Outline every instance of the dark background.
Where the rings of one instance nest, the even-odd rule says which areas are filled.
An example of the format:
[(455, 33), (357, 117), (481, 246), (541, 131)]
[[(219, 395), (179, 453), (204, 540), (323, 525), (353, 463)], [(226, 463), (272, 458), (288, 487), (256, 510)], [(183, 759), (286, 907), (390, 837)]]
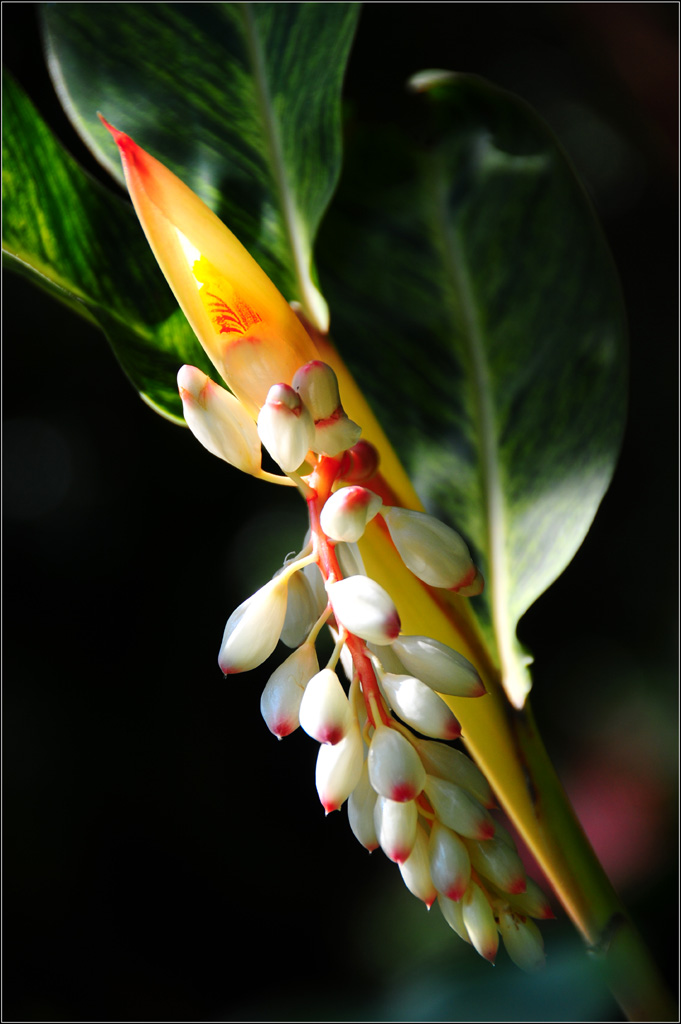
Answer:
[[(220, 465), (180, 429), (158, 418), (137, 398), (98, 332), (9, 273), (4, 275), (4, 1020), (513, 1020), (622, 1020), (563, 917), (542, 927), (548, 951), (548, 970), (530, 979), (511, 967), (503, 953), (493, 971), (451, 934), (436, 910), (427, 915), (380, 852), (369, 858), (350, 833), (344, 811), (325, 820), (314, 789), (315, 744), (301, 733), (276, 744), (259, 717), (259, 697), (270, 667), (224, 683), (215, 661), (226, 617), (298, 544), (305, 528), (303, 504)], [(467, 4), (367, 4), (346, 80), (351, 102), (392, 118), (407, 75), (428, 66), (472, 71), (518, 93), (543, 114), (566, 147), (596, 203), (622, 279), (632, 336), (630, 414), (619, 468), (589, 536), (567, 572), (523, 619), (520, 636), (535, 654), (533, 705), (549, 749), (602, 860), (674, 986), (678, 908), (676, 885), (677, 581), (677, 4)], [(100, 174), (61, 113), (42, 61), (35, 4), (3, 4), (3, 59), (74, 155)]]

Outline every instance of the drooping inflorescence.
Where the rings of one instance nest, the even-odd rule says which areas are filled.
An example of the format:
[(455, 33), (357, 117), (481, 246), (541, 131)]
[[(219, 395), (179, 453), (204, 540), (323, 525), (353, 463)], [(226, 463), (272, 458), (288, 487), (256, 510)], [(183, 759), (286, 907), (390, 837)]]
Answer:
[[(430, 908), (436, 899), (449, 926), (488, 960), (495, 961), (500, 934), (512, 961), (528, 971), (544, 964), (542, 937), (532, 919), (554, 916), (541, 890), (527, 877), (511, 837), (489, 813), (494, 801), (486, 779), (466, 754), (447, 744), (461, 735), (461, 727), (442, 695), (479, 699), (487, 692), (474, 666), (457, 651), (430, 637), (402, 635), (398, 609), (384, 587), (367, 575), (358, 546), (368, 523), (375, 519), (386, 532), (407, 568), (424, 583), (469, 597), (480, 593), (485, 584), (461, 535), (429, 514), (387, 505), (370, 485), (378, 466), (378, 454), (343, 411), (334, 370), (317, 359), (301, 367), (290, 382), (272, 385), (255, 423), (248, 409), (194, 367), (183, 367), (177, 379), (188, 426), (207, 449), (243, 471), (276, 482), (298, 486), (307, 501), (310, 527), (301, 551), (229, 616), (218, 659), (225, 676), (250, 670), (266, 661), (281, 640), (293, 651), (271, 675), (262, 694), (261, 711), (269, 730), (280, 739), (300, 727), (320, 744), (316, 770), (317, 793), (327, 814), (347, 802), (349, 823), (358, 841), (370, 851), (380, 847), (399, 868), (407, 888)], [(335, 649), (326, 664), (319, 666), (315, 642), (324, 626), (331, 628)], [(261, 470), (261, 443), (286, 475), (280, 477)], [(349, 683), (346, 691), (337, 671), (340, 663)]]

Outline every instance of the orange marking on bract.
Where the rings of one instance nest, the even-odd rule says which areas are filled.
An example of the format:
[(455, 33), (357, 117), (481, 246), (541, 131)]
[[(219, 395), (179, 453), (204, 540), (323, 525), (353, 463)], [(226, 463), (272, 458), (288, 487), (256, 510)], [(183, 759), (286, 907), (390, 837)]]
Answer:
[(210, 310), (210, 316), (219, 333), (229, 334), (234, 333), (242, 335), (257, 323), (262, 322), (263, 318), (246, 303), (242, 300), (236, 300), (234, 307), (230, 306), (222, 297), (212, 292), (206, 292), (206, 297), (214, 300), (206, 303)]

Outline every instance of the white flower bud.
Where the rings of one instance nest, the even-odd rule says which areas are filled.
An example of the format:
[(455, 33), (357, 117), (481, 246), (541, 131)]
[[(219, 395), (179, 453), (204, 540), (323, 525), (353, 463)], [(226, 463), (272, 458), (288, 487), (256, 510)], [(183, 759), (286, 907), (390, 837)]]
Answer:
[[(413, 742), (428, 774), (446, 780), (464, 788), (486, 808), (494, 807), (495, 803), (490, 785), (485, 777), (472, 760), (463, 752), (440, 743), (415, 737)], [(495, 836), (500, 827), (495, 822)]]
[(208, 451), (244, 472), (257, 476), (261, 469), (261, 444), (254, 421), (238, 400), (229, 392), (215, 383), (196, 367), (184, 364), (180, 370), (177, 378), (178, 388), (183, 405), (183, 412), (186, 423), (193, 434)]
[(271, 675), (262, 693), (260, 707), (262, 715), (270, 731), (280, 739), (294, 731), (299, 726), (299, 710), (305, 687), (314, 674), (318, 672), (318, 663), (314, 645), (306, 642), (290, 655)]
[(291, 648), (296, 648), (305, 641), (313, 626), (326, 605), (326, 594), (322, 587), (323, 603), (320, 607), (318, 599), (313, 591), (308, 578), (301, 569), (290, 576), (286, 615), (281, 635), (282, 643)]
[(411, 853), (407, 860), (399, 864), (401, 874), (407, 888), (418, 898), (425, 902), (429, 910), (438, 895), (434, 886), (430, 875), (428, 855), (428, 840), (424, 829), (419, 825), (417, 829), (417, 834), (415, 843)]
[(336, 375), (332, 368), (317, 359), (306, 364), (297, 371), (293, 379), (293, 388), (300, 394), (303, 401), (313, 417), (315, 429), (315, 439), (311, 446), (314, 451), (333, 456), (354, 446), (360, 438), (361, 428), (347, 417), (341, 405)]
[(344, 690), (335, 672), (326, 667), (311, 678), (306, 688), (301, 702), (299, 716), (301, 726), (310, 736), (319, 742), (334, 745), (344, 738), (352, 722), (351, 708)]
[(466, 943), (470, 944), (470, 940), (463, 921), (463, 913), (461, 901), (456, 902), (439, 893), (438, 896), (438, 904), (445, 919), (449, 925)]
[(462, 913), (463, 921), (472, 943), (480, 955), (493, 963), (498, 949), (498, 934), (497, 927), (491, 906), (485, 894), (480, 886), (471, 880), (469, 887), (462, 900)]
[(371, 852), (377, 848), (379, 844), (374, 821), (374, 810), (378, 796), (369, 781), (367, 760), (365, 760), (362, 769), (360, 780), (348, 798), (348, 818), (350, 826), (355, 836), (364, 847)]
[(374, 824), (379, 843), (381, 847), (390, 860), (397, 863), (404, 863), (410, 855), (416, 841), (418, 814), (416, 804), (414, 800), (398, 802), (379, 796), (376, 801), (374, 812)]
[(407, 675), (398, 675), (391, 673), (383, 673), (380, 677), (380, 681), (389, 703), (392, 708), (404, 722), (423, 734), (446, 740), (456, 739), (461, 733), (461, 728), (456, 718), (442, 699), (430, 688), (418, 679)]
[(327, 814), (339, 808), (357, 786), (361, 777), (363, 761), (363, 743), (358, 725), (354, 721), (345, 737), (336, 745), (324, 744), (320, 745), (316, 766), (316, 785), (320, 800)]
[(545, 964), (544, 948), (541, 933), (532, 920), (511, 911), (502, 910), (499, 914), (498, 925), (504, 945), (512, 961), (524, 971), (530, 972), (543, 968)]
[(462, 697), (476, 697), (484, 695), (486, 690), (474, 666), (461, 654), (444, 644), (431, 638), (423, 636), (403, 636), (397, 638), (394, 646), (395, 652), (409, 673), (414, 675), (437, 692)]
[(468, 840), (467, 845), (472, 864), (478, 873), (488, 879), (504, 893), (521, 894), (526, 891), (526, 878), (524, 869), (517, 851), (506, 844), (502, 839), (493, 838), (482, 842), (472, 840)]
[(221, 669), (225, 675), (251, 670), (264, 662), (275, 649), (284, 623), (287, 601), (287, 581), (276, 578), (267, 583), (238, 607), (229, 618), (226, 625), (218, 660)]
[(466, 890), (470, 880), (471, 866), (469, 855), (465, 845), (461, 839), (437, 820), (433, 820), (429, 842), (429, 853), (431, 877), (438, 892), (455, 901), (460, 900)]
[(371, 741), (368, 758), (369, 781), (378, 794), (398, 802), (403, 802), (415, 799), (423, 789), (426, 779), (425, 770), (413, 746), (395, 729), (378, 724)]
[(471, 583), (457, 588), (456, 591), (461, 597), (471, 597), (480, 595), (484, 589), (484, 578), (479, 569), (476, 569), (475, 575)]
[(302, 399), (315, 421), (327, 419), (333, 416), (341, 404), (337, 378), (335, 373), (329, 365), (319, 360), (314, 360), (307, 363), (296, 372), (293, 378), (292, 385), (295, 391), (299, 393)]
[(340, 489), (330, 496), (323, 506), (320, 517), (320, 524), (325, 534), (333, 540), (339, 542), (355, 543), (362, 537), (367, 523), (375, 517), (382, 505), (382, 499), (375, 493), (361, 486), (348, 486)]
[(476, 577), (477, 571), (463, 538), (454, 530), (428, 514), (396, 507), (384, 507), (382, 514), (399, 555), (412, 573), (431, 586), (457, 591), (471, 585)]
[(392, 600), (385, 590), (373, 580), (364, 576), (353, 576), (328, 585), (327, 590), (337, 621), (349, 631), (365, 640), (381, 645), (392, 643), (399, 633), (400, 627), (400, 619)]
[(462, 836), (475, 839), (490, 839), (494, 834), (494, 822), (486, 810), (461, 787), (447, 781), (428, 775), (424, 787), (427, 795), (437, 816), (443, 824)]
[(546, 896), (537, 883), (528, 877), (526, 881), (526, 889), (524, 893), (509, 897), (508, 901), (512, 908), (524, 916), (528, 916), (540, 919), (554, 919), (555, 915)]
[(277, 384), (270, 388), (265, 405), (263, 405), (258, 416), (257, 429), (260, 439), (271, 456), (285, 472), (294, 472), (305, 459), (314, 439), (314, 425), (311, 417), (300, 397), (288, 384)]

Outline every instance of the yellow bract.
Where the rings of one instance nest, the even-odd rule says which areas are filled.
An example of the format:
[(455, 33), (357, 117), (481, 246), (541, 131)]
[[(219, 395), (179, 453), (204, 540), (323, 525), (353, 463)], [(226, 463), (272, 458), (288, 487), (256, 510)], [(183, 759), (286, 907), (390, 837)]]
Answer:
[(125, 134), (105, 123), (119, 146), (126, 182), (135, 210), (160, 267), (204, 350), (235, 395), (255, 414), (264, 402), (272, 383), (290, 383), (298, 367), (319, 356), (313, 343), (287, 302), (235, 236), (190, 188)]

